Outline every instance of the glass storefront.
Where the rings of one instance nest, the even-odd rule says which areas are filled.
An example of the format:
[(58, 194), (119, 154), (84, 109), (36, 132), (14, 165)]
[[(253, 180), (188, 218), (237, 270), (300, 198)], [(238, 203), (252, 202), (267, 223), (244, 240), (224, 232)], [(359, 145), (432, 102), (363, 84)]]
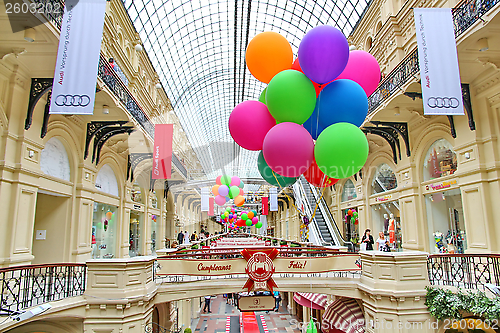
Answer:
[(430, 253), (464, 253), (467, 247), (464, 219), (460, 189), (451, 190), (425, 195), (430, 244)]
[(111, 258), (115, 258), (116, 238), (117, 207), (105, 204), (95, 202), (93, 208), (92, 235), (92, 251), (91, 255), (93, 259)]
[(353, 180), (348, 179), (345, 183), (343, 187), (341, 199), (341, 202), (343, 202), (351, 200), (357, 198), (356, 190), (353, 182), (351, 181)]
[(152, 215), (151, 218), (151, 251), (153, 254), (156, 253), (157, 239), (157, 219), (160, 218), (155, 215)]
[(130, 214), (130, 218), (129, 241), (130, 242), (129, 249), (129, 256), (132, 257), (138, 256), (143, 254), (141, 251), (142, 240), (141, 235), (143, 234), (143, 230), (144, 222), (143, 223), (144, 214), (139, 212), (132, 211)]
[[(361, 239), (362, 235), (360, 237), (359, 230), (359, 222), (357, 210), (356, 208), (351, 208), (343, 210), (344, 232), (344, 238), (346, 241), (350, 241), (356, 246), (356, 250), (359, 250), (359, 243)], [(353, 213), (349, 216), (349, 210)]]
[(389, 165), (385, 163), (383, 163), (378, 166), (374, 176), (372, 180), (372, 194), (376, 194), (394, 189), (397, 187), (397, 180), (395, 175), (393, 171)]
[(451, 175), (455, 173), (457, 169), (457, 158), (456, 154), (453, 150), (453, 146), (449, 142), (444, 139), (439, 139), (432, 144), (428, 151), (424, 160), (424, 164), (423, 177), (425, 181), (442, 177)]
[(372, 212), (373, 229), (371, 234), (373, 235), (375, 242), (378, 238), (380, 230), (384, 232), (385, 239), (389, 241), (391, 249), (397, 251), (402, 251), (402, 233), (400, 215), (400, 209), (398, 200), (376, 204), (371, 206)]

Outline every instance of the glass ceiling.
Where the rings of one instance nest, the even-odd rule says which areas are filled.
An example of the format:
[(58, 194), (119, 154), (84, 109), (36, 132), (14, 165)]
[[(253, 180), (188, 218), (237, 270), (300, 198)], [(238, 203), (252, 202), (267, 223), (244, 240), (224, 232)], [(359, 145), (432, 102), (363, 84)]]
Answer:
[[(265, 85), (254, 78), (246, 68), (244, 56), (247, 44), (257, 34), (264, 31), (276, 31), (289, 41), (296, 57), (300, 41), (307, 31), (319, 25), (335, 25), (348, 37), (367, 5), (368, 0), (311, 0), (307, 2), (295, 0), (240, 0), (230, 1), (218, 0), (124, 0), (124, 4), (162, 83), (182, 126), (202, 165), (206, 176), (211, 179), (222, 173), (244, 177), (260, 177), (256, 164), (258, 153), (241, 149), (231, 138), (227, 124), (230, 113), (235, 106), (245, 100), (257, 100)], [(252, 136), (252, 128), (244, 129)]]

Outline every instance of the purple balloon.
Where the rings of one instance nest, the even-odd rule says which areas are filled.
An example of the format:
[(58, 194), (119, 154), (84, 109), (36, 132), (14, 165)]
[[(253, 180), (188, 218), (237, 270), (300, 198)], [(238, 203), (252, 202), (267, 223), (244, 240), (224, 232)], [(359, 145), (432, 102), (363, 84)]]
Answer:
[(340, 30), (331, 26), (318, 26), (306, 33), (299, 46), (298, 53), (299, 63), (303, 72), (310, 80), (320, 84), (328, 83), (333, 80), (342, 73), (347, 64), (349, 56), (349, 46), (347, 40)]
[(230, 219), (234, 218), (233, 217), (233, 214), (229, 214), (228, 217)]
[(219, 195), (224, 197), (228, 195), (229, 191), (229, 189), (227, 185), (221, 185), (218, 190)]

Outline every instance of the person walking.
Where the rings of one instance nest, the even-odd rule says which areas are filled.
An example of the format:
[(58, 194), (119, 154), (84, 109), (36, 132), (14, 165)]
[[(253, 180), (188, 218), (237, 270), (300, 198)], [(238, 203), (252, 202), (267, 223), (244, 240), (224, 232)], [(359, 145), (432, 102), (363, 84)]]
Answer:
[(373, 246), (374, 242), (373, 237), (370, 235), (371, 231), (370, 229), (366, 229), (362, 238), (362, 243), (366, 244), (366, 249), (364, 250), (373, 250)]
[(382, 231), (379, 232), (379, 237), (376, 242), (378, 245), (378, 250), (382, 252), (384, 247), (386, 242), (384, 232)]
[(179, 231), (179, 233), (177, 237), (178, 243), (181, 244), (184, 242), (184, 235), (182, 231), (183, 230)]
[(208, 313), (211, 313), (210, 309), (210, 305), (211, 297), (212, 296), (208, 295), (204, 297), (204, 301), (205, 301), (203, 312), (206, 313), (208, 308)]
[(188, 234), (187, 229), (184, 233), (184, 244), (189, 244), (190, 240), (189, 233)]
[(280, 303), (282, 299), (280, 293), (281, 292), (275, 291), (273, 293), (275, 300), (275, 307), (274, 311), (277, 312), (279, 311)]

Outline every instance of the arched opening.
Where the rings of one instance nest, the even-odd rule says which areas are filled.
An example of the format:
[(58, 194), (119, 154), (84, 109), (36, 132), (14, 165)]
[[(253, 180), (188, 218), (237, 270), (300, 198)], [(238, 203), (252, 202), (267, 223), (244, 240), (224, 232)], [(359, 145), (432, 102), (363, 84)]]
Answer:
[(67, 152), (62, 142), (58, 138), (53, 137), (48, 140), (45, 145), (44, 149), (42, 149), (40, 159), (40, 167), (42, 172), (47, 175), (61, 179), (66, 181), (70, 181), (71, 174), (70, 169), (70, 165)]
[(376, 33), (377, 35), (382, 28), (382, 23), (380, 20), (377, 24), (376, 29)]
[(457, 156), (450, 142), (444, 139), (438, 139), (430, 147), (424, 159), (423, 174), (423, 180), (425, 181), (451, 175), (455, 173), (457, 169)]
[(365, 46), (365, 51), (369, 52), (368, 51), (372, 48), (372, 41), (373, 41), (371, 36), (369, 36), (366, 41)]
[(342, 190), (341, 201), (342, 202), (344, 202), (357, 198), (356, 190), (354, 184), (351, 179), (348, 179), (345, 183)]
[(100, 191), (118, 197), (119, 195), (118, 185), (115, 174), (112, 168), (107, 164), (106, 164), (101, 167), (96, 177), (95, 187)]

